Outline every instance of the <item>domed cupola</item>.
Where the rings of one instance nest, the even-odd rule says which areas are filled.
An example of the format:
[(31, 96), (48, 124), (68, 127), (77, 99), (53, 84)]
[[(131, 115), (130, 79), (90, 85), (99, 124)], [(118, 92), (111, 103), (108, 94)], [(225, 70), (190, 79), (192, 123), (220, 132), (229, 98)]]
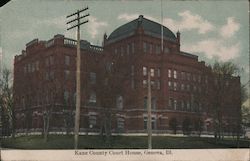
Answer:
[[(112, 32), (108, 38), (107, 41), (111, 43), (112, 42), (118, 41), (127, 37), (134, 35), (136, 32), (138, 27), (141, 27), (146, 35), (152, 36), (157, 38), (161, 38), (161, 24), (145, 18), (143, 17), (145, 16), (141, 15), (136, 19), (131, 21), (119, 27)], [(167, 27), (163, 26), (163, 38), (171, 41), (176, 42), (177, 40), (177, 39), (174, 33), (170, 30)]]

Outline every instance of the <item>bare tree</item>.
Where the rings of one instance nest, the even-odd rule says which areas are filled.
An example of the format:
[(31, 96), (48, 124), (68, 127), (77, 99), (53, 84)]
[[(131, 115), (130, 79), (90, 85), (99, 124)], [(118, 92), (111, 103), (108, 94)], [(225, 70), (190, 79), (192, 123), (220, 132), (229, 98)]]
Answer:
[(43, 89), (47, 89), (45, 91), (43, 90), (44, 95), (42, 103), (43, 105), (43, 127), (44, 141), (47, 142), (50, 129), (53, 125), (53, 115), (56, 115), (59, 110), (56, 105), (60, 96), (61, 84), (59, 80), (55, 77), (54, 73), (52, 74), (50, 74), (48, 82), (46, 83), (46, 87)]
[[(13, 105), (13, 94), (12, 79), (12, 75), (10, 70), (6, 68), (4, 68), (2, 73), (2, 77), (0, 79), (0, 104), (2, 115), (2, 119), (7, 118), (5, 117), (9, 118), (9, 120), (5, 119), (3, 122), (3, 127), (6, 128), (10, 128), (11, 129), (12, 137), (16, 136), (15, 135), (15, 124), (16, 120)], [(9, 124), (11, 126), (9, 127), (5, 124)]]
[[(209, 95), (211, 99), (212, 110), (214, 122), (215, 132), (215, 139), (222, 139), (223, 131), (222, 132), (223, 126), (223, 122), (226, 120), (223, 120), (225, 111), (228, 115), (229, 113), (229, 107), (227, 108), (225, 107), (230, 105), (231, 107), (234, 103), (237, 106), (237, 102), (239, 102), (240, 96), (239, 97), (240, 93), (239, 94), (237, 83), (241, 83), (236, 80), (234, 80), (234, 77), (238, 74), (239, 70), (237, 66), (231, 62), (227, 62), (223, 63), (215, 62), (212, 68), (213, 79), (214, 78), (211, 82), (210, 94)], [(239, 111), (236, 110), (237, 115), (237, 125), (238, 127), (240, 116), (238, 113)], [(238, 107), (233, 107), (233, 108), (238, 109)]]
[(131, 85), (131, 81), (132, 77), (136, 82), (136, 77), (133, 77), (133, 73), (136, 73), (138, 67), (140, 66), (135, 66), (137, 59), (138, 55), (134, 54), (130, 55), (128, 53), (123, 55), (113, 53), (106, 48), (107, 55), (103, 59), (102, 63), (97, 71), (97, 76), (96, 89), (95, 87), (96, 93), (96, 97), (98, 98), (100, 106), (104, 108), (102, 119), (103, 119), (101, 127), (101, 131), (105, 133), (107, 140), (109, 140), (111, 133), (111, 128), (112, 130), (111, 124), (113, 116), (114, 116), (112, 111), (117, 107), (117, 100), (121, 95), (122, 99), (126, 97), (126, 105), (132, 103), (136, 98), (136, 92), (128, 97), (133, 97), (133, 100), (125, 96), (126, 92), (129, 88), (127, 87)]
[(172, 118), (171, 120), (170, 118), (169, 125), (172, 130), (173, 130), (173, 131), (175, 135), (177, 131), (177, 127), (178, 123), (176, 118)]

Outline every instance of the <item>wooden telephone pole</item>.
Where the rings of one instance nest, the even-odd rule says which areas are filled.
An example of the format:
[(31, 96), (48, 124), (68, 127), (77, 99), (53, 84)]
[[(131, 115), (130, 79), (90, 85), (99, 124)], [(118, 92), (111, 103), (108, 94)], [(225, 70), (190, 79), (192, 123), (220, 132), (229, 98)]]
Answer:
[(68, 30), (72, 29), (76, 27), (77, 27), (77, 54), (76, 61), (77, 59), (76, 68), (76, 103), (75, 120), (75, 125), (74, 144), (74, 148), (77, 149), (78, 147), (79, 128), (80, 126), (80, 113), (81, 99), (81, 95), (80, 91), (81, 87), (81, 81), (80, 77), (81, 73), (81, 65), (80, 48), (80, 25), (84, 24), (88, 22), (88, 20), (87, 20), (83, 22), (79, 21), (83, 18), (89, 16), (89, 14), (83, 15), (85, 16), (80, 16), (80, 13), (89, 9), (87, 7), (81, 10), (76, 10), (78, 11), (68, 16), (65, 18), (69, 18), (73, 16), (75, 16), (77, 17), (67, 22), (67, 24), (69, 24), (73, 22), (77, 22), (74, 25), (66, 29)]

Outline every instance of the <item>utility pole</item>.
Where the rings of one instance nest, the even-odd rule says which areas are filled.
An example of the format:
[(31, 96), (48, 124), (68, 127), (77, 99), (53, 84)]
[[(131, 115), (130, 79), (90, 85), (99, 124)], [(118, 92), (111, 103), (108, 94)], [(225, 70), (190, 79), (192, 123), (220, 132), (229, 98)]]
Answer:
[(66, 29), (68, 30), (72, 29), (76, 27), (77, 27), (77, 46), (76, 69), (76, 102), (75, 121), (75, 125), (74, 144), (74, 148), (77, 149), (78, 147), (79, 128), (80, 126), (80, 116), (81, 98), (81, 91), (80, 93), (81, 87), (81, 81), (80, 77), (81, 73), (81, 65), (80, 46), (80, 25), (84, 24), (88, 22), (88, 20), (81, 22), (80, 20), (85, 17), (89, 16), (89, 14), (83, 15), (85, 16), (80, 16), (80, 13), (89, 9), (87, 7), (81, 10), (76, 10), (78, 11), (68, 16), (65, 18), (69, 18), (73, 16), (75, 17), (75, 16), (77, 17), (67, 22), (67, 24), (69, 24), (73, 22), (77, 22), (74, 25)]
[(151, 118), (151, 74), (149, 69), (148, 76), (148, 101), (147, 105), (148, 115), (147, 123), (148, 137), (148, 149), (152, 149), (152, 125), (151, 121), (152, 123)]
[(162, 0), (161, 1), (161, 52), (163, 53), (164, 52), (163, 43), (163, 15), (162, 4)]

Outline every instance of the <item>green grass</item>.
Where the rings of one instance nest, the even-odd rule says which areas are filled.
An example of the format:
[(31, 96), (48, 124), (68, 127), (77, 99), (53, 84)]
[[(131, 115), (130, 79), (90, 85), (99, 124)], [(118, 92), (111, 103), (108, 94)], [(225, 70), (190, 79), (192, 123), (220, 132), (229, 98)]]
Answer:
[[(153, 148), (158, 149), (166, 149), (168, 148), (173, 149), (180, 148), (189, 149), (212, 148), (237, 148), (237, 143), (235, 139), (225, 139), (220, 141), (216, 143), (215, 142), (214, 138), (185, 137), (156, 136), (155, 135), (152, 139)], [(48, 141), (49, 142), (45, 142), (42, 136), (25, 136), (13, 138), (2, 139), (2, 148), (29, 149), (73, 149), (74, 138), (73, 135), (50, 135)], [(99, 136), (79, 136), (79, 148), (84, 149), (108, 149), (106, 148), (115, 149), (143, 149), (147, 148), (147, 136), (112, 136), (110, 140), (112, 141), (108, 144), (103, 137)], [(240, 140), (240, 148), (248, 148), (249, 146), (250, 140)]]

